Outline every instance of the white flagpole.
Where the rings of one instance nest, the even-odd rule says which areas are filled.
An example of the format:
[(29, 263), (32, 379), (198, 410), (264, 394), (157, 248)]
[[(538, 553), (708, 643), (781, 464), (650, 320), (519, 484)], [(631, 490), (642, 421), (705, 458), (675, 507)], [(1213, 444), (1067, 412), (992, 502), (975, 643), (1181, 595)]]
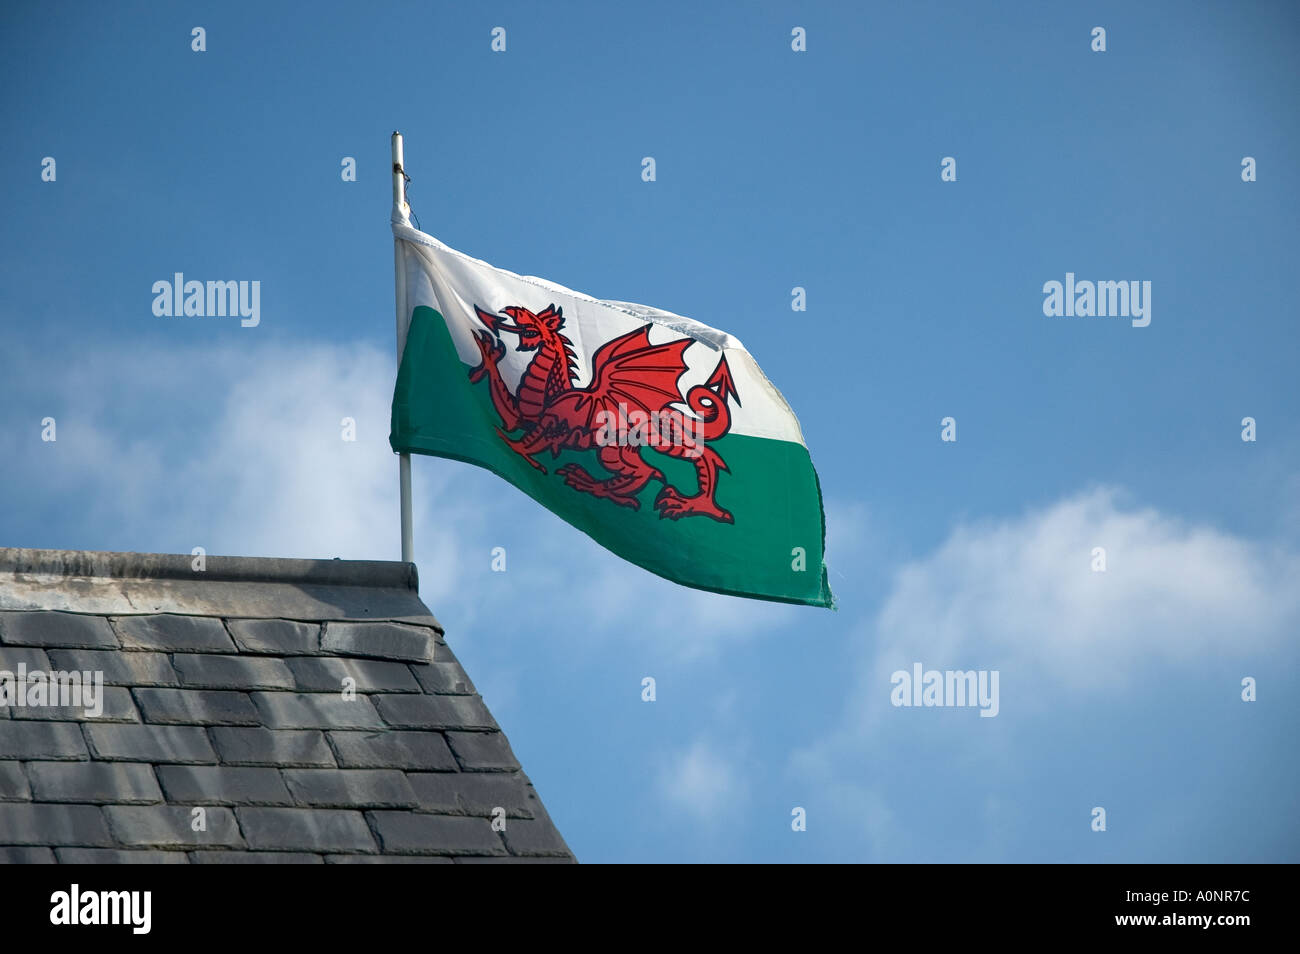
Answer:
[[(410, 454), (404, 453), (399, 456), (401, 528), (401, 561), (413, 563), (413, 533), (411, 499), (411, 469)], [(400, 240), (395, 239), (395, 279), (397, 358), (400, 365), (407, 335), (409, 316), (406, 300), (406, 283), (404, 254)], [(409, 208), (406, 203), (403, 143), (401, 134), (396, 131), (391, 135), (392, 157), (394, 214), (399, 214), (404, 220), (409, 214)]]

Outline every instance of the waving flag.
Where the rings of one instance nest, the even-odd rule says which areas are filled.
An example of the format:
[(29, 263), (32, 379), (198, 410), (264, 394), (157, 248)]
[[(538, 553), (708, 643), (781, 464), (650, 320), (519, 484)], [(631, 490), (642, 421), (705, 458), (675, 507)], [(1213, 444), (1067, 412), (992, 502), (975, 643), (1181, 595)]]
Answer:
[(832, 603), (823, 560), (824, 522), (818, 479), (793, 412), (738, 339), (703, 324), (644, 305), (595, 299), (542, 279), (517, 275), (469, 257), (418, 231), (397, 214), (392, 225), (398, 244), (399, 313), (409, 317), (393, 401), (390, 442), (395, 451), (453, 458), (488, 468), (622, 558), (680, 584), (721, 593), (821, 606)]

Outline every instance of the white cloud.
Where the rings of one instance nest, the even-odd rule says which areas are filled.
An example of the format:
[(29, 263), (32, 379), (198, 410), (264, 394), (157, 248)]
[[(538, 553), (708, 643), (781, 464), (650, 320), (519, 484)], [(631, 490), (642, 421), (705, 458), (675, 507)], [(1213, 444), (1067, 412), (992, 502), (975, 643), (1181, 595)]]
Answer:
[[(1262, 648), (1276, 642), (1300, 616), (1300, 559), (1296, 553), (1167, 516), (1151, 508), (1123, 509), (1117, 491), (1097, 488), (1012, 520), (958, 527), (934, 554), (903, 567), (866, 638), (875, 649), (876, 670), (900, 668), (917, 660), (939, 668), (995, 668), (999, 662), (1071, 687), (1106, 685), (1150, 661), (1188, 662), (1222, 651)], [(1107, 571), (1092, 571), (1093, 547), (1105, 548)]]
[(739, 768), (705, 739), (697, 739), (689, 748), (663, 761), (660, 771), (659, 788), (663, 797), (670, 805), (702, 822), (716, 820), (722, 815), (738, 808), (745, 794), (745, 789)]
[[(897, 569), (880, 610), (853, 629), (856, 676), (837, 726), (790, 757), (789, 773), (820, 791), (824, 808), (851, 820), (872, 854), (894, 858), (914, 857), (910, 824), (917, 824), (899, 786), (923, 765), (940, 763), (953, 778), (981, 779), (981, 787), (1032, 774), (1035, 732), (1086, 711), (1094, 718), (1099, 699), (1134, 699), (1129, 683), (1141, 679), (1167, 686), (1196, 666), (1221, 665), (1225, 660), (1270, 658), (1291, 646), (1300, 614), (1300, 558), (1293, 549), (1252, 540), (1145, 508), (1125, 506), (1120, 492), (1105, 488), (1083, 492), (1015, 518), (957, 526), (933, 553)], [(890, 674), (918, 662), (928, 669), (1000, 669), (1002, 711), (996, 719), (981, 720), (972, 712), (918, 712), (890, 706)], [(1092, 550), (1106, 548), (1107, 571), (1092, 572)], [(978, 838), (962, 850), (976, 851)]]
[[(920, 662), (928, 670), (1000, 670), (1001, 714), (991, 722), (1005, 723), (1018, 715), (1085, 702), (1154, 671), (1162, 677), (1200, 662), (1265, 651), (1280, 646), (1300, 622), (1300, 557), (1294, 551), (1164, 515), (1152, 508), (1124, 508), (1118, 490), (1103, 488), (1083, 492), (1015, 518), (959, 525), (933, 553), (898, 568), (877, 613), (853, 627), (851, 649), (856, 674), (839, 729), (795, 754), (795, 769), (826, 778), (850, 751), (855, 759), (885, 741), (879, 729), (899, 712), (890, 704), (891, 674)], [(1006, 751), (1011, 736), (991, 729), (984, 732), (986, 756)], [(959, 720), (937, 720), (913, 727), (918, 732), (964, 732)], [(1092, 571), (1094, 546), (1106, 548), (1106, 572)]]
[[(29, 506), (56, 510), (68, 545), (178, 552), (202, 545), (209, 554), (348, 559), (397, 559), (399, 555), (398, 464), (387, 443), (394, 362), (391, 355), (370, 344), (284, 344), (256, 341), (243, 346), (125, 345), (85, 352), (69, 363), (32, 355), (13, 387), (15, 397), (58, 419), (58, 442), (31, 449), (32, 435), (9, 433), (3, 449), (16, 472), (8, 482)], [(481, 520), (475, 508), (423, 506), (429, 498), (455, 497), (453, 485), (465, 473), (439, 467), (420, 474), (416, 505), (417, 560), (427, 567), (458, 567), (459, 538)], [(430, 603), (455, 591), (455, 574), (427, 573), (421, 589)], [(355, 419), (355, 442), (342, 440), (344, 417)], [(48, 546), (49, 541), (24, 539), (21, 545)], [(68, 526), (81, 539), (67, 542)]]
[(592, 561), (589, 584), (582, 589), (591, 595), (584, 607), (589, 613), (586, 624), (590, 633), (601, 634), (622, 630), (655, 639), (659, 647), (680, 663), (714, 656), (729, 648), (790, 625), (802, 610), (791, 605), (722, 595), (683, 587), (619, 560)]

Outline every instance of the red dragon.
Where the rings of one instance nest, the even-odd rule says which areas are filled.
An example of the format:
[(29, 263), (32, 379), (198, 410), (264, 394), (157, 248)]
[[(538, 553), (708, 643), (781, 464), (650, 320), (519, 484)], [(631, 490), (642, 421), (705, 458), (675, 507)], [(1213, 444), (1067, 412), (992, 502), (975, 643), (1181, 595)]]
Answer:
[[(577, 360), (570, 340), (560, 331), (564, 326), (563, 310), (552, 304), (538, 314), (518, 305), (501, 309), (505, 317), (474, 308), (487, 330), (473, 332), (483, 362), (468, 373), (473, 384), (487, 377), (492, 401), (503, 423), (496, 432), (516, 452), (545, 475), (547, 469), (533, 456), (548, 450), (557, 459), (562, 450), (596, 450), (599, 463), (614, 476), (599, 480), (577, 464), (569, 463), (556, 470), (570, 488), (637, 510), (640, 506), (637, 496), (650, 480), (664, 485), (653, 503), (661, 518), (676, 519), (699, 514), (723, 523), (734, 523), (733, 515), (715, 502), (719, 471), (729, 471), (724, 459), (706, 443), (726, 435), (732, 422), (728, 401), (740, 402), (725, 356), (721, 357), (706, 384), (693, 387), (683, 396), (678, 382), (688, 368), (682, 356), (694, 339), (681, 338), (657, 345), (649, 341), (649, 323), (605, 343), (593, 355), (591, 380), (586, 388), (575, 387)], [(658, 422), (658, 433), (699, 434), (698, 440), (651, 442), (661, 453), (693, 461), (699, 492), (689, 497), (667, 482), (663, 472), (642, 458), (640, 443), (603, 441), (598, 434), (603, 422), (631, 418), (636, 411)], [(515, 393), (510, 392), (497, 364), (505, 353), (502, 332), (518, 336), (517, 351), (534, 352)], [(696, 417), (690, 418), (671, 405), (684, 403)]]

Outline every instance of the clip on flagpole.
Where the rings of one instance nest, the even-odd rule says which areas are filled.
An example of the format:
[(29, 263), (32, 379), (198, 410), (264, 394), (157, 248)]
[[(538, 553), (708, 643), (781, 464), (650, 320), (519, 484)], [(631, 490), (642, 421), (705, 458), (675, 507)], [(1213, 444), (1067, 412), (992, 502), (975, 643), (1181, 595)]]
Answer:
[[(413, 532), (411, 498), (411, 462), (409, 453), (402, 453), (399, 457), (400, 489), (401, 561), (413, 564)], [(401, 241), (394, 238), (397, 356), (399, 367), (406, 340), (409, 317), (406, 301), (406, 282), (404, 253)], [(406, 174), (404, 168), (403, 140), (401, 134), (395, 131), (391, 136), (392, 156), (394, 213), (406, 219), (410, 210), (406, 202), (405, 191)]]

